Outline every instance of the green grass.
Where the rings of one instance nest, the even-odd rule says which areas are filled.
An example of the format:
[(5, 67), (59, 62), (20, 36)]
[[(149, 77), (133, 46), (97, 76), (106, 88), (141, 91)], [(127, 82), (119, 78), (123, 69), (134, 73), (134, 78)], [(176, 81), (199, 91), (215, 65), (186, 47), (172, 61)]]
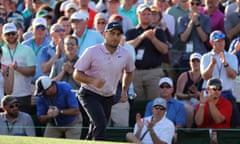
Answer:
[(0, 144), (125, 144), (127, 143), (114, 142), (96, 141), (78, 140), (62, 139), (58, 138), (51, 138), (37, 137), (33, 137), (15, 136), (8, 136), (0, 135)]

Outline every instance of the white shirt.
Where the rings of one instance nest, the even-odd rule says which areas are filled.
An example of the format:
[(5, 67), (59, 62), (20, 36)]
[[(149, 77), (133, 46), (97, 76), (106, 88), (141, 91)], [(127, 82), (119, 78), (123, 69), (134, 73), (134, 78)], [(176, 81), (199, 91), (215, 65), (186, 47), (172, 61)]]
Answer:
[[(163, 118), (154, 125), (153, 129), (158, 138), (162, 141), (166, 142), (168, 144), (172, 144), (172, 140), (174, 135), (175, 127), (171, 120), (170, 120), (164, 116)], [(144, 122), (145, 123), (143, 128), (142, 129), (140, 138), (141, 138), (147, 129), (147, 121), (151, 122), (152, 116), (150, 116), (142, 119)], [(153, 144), (153, 142), (149, 132), (147, 132), (147, 133), (144, 137), (142, 141), (143, 144)], [(134, 129), (134, 134), (136, 134), (138, 127), (136, 123)]]
[(171, 34), (171, 36), (174, 36), (175, 32), (175, 20), (173, 16), (165, 12), (163, 12), (162, 15), (161, 23), (165, 23), (168, 29)]
[[(216, 60), (216, 63), (213, 70), (212, 77), (217, 78), (219, 78), (223, 83), (223, 91), (226, 90), (231, 90), (232, 87), (234, 82), (234, 79), (230, 78), (227, 74), (226, 70), (221, 61), (219, 55), (212, 51), (203, 55), (201, 59), (200, 68), (201, 74), (207, 68), (210, 63), (211, 59), (211, 55), (215, 55), (214, 56)], [(225, 51), (224, 50), (224, 54), (227, 62), (230, 68), (231, 67), (236, 73), (238, 70), (238, 61), (236, 56), (229, 53)], [(206, 80), (204, 80), (203, 87), (204, 89), (206, 86)]]

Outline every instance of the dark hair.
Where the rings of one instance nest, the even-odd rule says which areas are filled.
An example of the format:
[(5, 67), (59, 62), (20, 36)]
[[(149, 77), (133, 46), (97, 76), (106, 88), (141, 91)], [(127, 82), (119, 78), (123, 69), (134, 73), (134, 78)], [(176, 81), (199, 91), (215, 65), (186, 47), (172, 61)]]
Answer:
[(78, 44), (78, 40), (75, 36), (69, 35), (67, 35), (64, 39), (64, 40), (67, 39), (74, 39), (77, 45), (80, 45)]

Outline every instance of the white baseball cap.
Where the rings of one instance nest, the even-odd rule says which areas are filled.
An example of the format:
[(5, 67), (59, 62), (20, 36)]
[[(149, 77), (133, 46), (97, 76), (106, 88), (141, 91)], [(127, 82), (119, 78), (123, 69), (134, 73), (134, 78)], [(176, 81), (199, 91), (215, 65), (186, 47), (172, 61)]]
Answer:
[(156, 106), (161, 106), (165, 108), (166, 110), (167, 106), (167, 103), (165, 99), (158, 97), (159, 98), (155, 98), (153, 102), (153, 107)]
[(71, 15), (70, 20), (84, 20), (85, 21), (89, 19), (89, 15), (87, 11), (81, 10), (76, 12), (75, 12)]
[(65, 11), (66, 11), (72, 8), (76, 10), (78, 10), (78, 7), (75, 3), (71, 2), (69, 3), (65, 6), (64, 12)]
[(34, 19), (32, 23), (32, 26), (35, 27), (39, 25), (43, 25), (43, 26), (47, 27), (47, 23), (45, 18), (39, 17), (38, 17)]
[(202, 58), (201, 54), (197, 53), (192, 53), (190, 56), (190, 60), (196, 59), (201, 60), (201, 56)]
[(11, 32), (17, 32), (17, 29), (14, 23), (8, 23), (4, 24), (4, 25), (2, 29), (3, 34), (5, 34)]
[(161, 78), (159, 82), (159, 86), (160, 86), (164, 83), (166, 83), (170, 85), (172, 88), (173, 86), (173, 82), (171, 78), (167, 77), (162, 77), (164, 78)]
[(36, 80), (35, 85), (35, 90), (34, 95), (38, 96), (36, 95), (42, 95), (44, 92), (45, 91), (52, 85), (53, 81), (47, 76), (41, 76)]

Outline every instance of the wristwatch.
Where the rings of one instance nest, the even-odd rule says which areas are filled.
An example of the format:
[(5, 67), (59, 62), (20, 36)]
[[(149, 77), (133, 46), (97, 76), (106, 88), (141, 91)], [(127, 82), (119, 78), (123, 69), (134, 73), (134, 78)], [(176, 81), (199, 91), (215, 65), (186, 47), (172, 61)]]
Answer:
[(225, 66), (223, 67), (228, 67), (229, 66), (228, 63), (223, 65)]
[(194, 26), (199, 27), (200, 27), (200, 24), (197, 24)]
[(63, 115), (64, 111), (62, 110), (60, 110), (60, 114)]

